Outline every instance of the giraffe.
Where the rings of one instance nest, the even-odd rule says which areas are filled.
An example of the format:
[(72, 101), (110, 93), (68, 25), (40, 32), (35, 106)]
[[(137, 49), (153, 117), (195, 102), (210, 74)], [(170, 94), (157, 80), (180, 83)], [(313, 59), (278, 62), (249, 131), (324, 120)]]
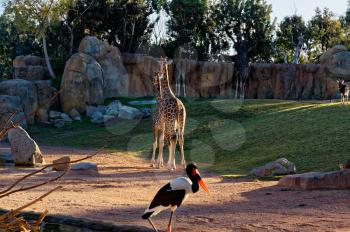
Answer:
[[(157, 103), (155, 112), (153, 116), (153, 141), (152, 152), (151, 167), (155, 167), (156, 166), (156, 162), (155, 158), (158, 141), (159, 131), (163, 130), (162, 129), (161, 114), (160, 108), (161, 100), (161, 93), (160, 78), (161, 72), (156, 72), (153, 77), (152, 80), (153, 87), (156, 100)], [(163, 166), (163, 161), (160, 161), (162, 162), (158, 164), (159, 168)]]
[(184, 105), (175, 95), (170, 87), (168, 71), (168, 65), (166, 59), (161, 59), (161, 67), (162, 71), (160, 77), (160, 111), (162, 126), (159, 142), (158, 168), (163, 162), (163, 156), (164, 138), (168, 141), (169, 150), (168, 169), (172, 170), (176, 170), (175, 157), (175, 151), (177, 143), (179, 141), (181, 160), (181, 165), (186, 166), (184, 154), (184, 135), (186, 116), (186, 110)]

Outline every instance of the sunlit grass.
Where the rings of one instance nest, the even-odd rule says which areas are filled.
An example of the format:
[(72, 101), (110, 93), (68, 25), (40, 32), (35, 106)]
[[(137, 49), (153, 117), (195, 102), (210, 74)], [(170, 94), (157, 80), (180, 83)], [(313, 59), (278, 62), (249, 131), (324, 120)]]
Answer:
[[(350, 135), (350, 105), (343, 105), (336, 103), (310, 101), (304, 102), (273, 100), (251, 100), (239, 101), (227, 99), (184, 99), (188, 114), (185, 141), (185, 152), (187, 159), (225, 175), (246, 175), (254, 167), (262, 165), (277, 158), (284, 157), (296, 163), (298, 172), (331, 170), (338, 169), (338, 164), (343, 163), (350, 158), (350, 143), (346, 142)], [(40, 144), (85, 148), (97, 148), (104, 147), (112, 151), (126, 151), (142, 157), (149, 158), (152, 146), (152, 119), (147, 119), (140, 121), (120, 121), (102, 126), (92, 125), (86, 117), (83, 122), (59, 129), (48, 127), (33, 126), (29, 131)], [(130, 99), (120, 99), (126, 104)]]

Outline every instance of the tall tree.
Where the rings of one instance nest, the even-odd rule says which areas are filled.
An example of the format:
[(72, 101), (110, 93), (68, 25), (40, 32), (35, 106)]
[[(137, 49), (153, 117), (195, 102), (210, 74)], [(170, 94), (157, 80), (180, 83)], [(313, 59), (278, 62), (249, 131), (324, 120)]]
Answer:
[(288, 16), (283, 19), (280, 23), (276, 33), (276, 44), (277, 48), (282, 54), (286, 54), (288, 63), (298, 63), (300, 57), (301, 51), (308, 39), (307, 27), (302, 17), (303, 16), (293, 15), (292, 16)]
[(350, 0), (348, 0), (347, 4), (347, 8), (345, 14), (345, 15), (340, 17), (340, 22), (341, 20), (342, 25), (347, 27), (350, 26)]
[(13, 73), (12, 66), (12, 62), (15, 57), (19, 55), (27, 54), (38, 55), (40, 54), (40, 45), (38, 44), (34, 33), (23, 33), (25, 34), (19, 32), (14, 24), (11, 19), (3, 15), (0, 18), (0, 78), (7, 79), (12, 78)]
[(222, 0), (217, 3), (214, 8), (213, 16), (215, 20), (217, 33), (219, 36), (231, 44), (236, 53), (235, 58), (236, 76), (239, 83), (236, 87), (236, 93), (240, 92), (241, 95), (244, 95), (244, 87), (249, 68), (249, 63), (255, 61), (270, 61), (272, 54), (271, 43), (273, 36), (275, 22), (271, 22), (272, 5), (267, 4), (265, 0)]
[(168, 35), (172, 38), (168, 41), (170, 49), (170, 54), (174, 54), (175, 50), (181, 48), (187, 48), (191, 47), (195, 49), (194, 53), (195, 52), (200, 60), (204, 60), (208, 58), (208, 54), (210, 49), (210, 43), (211, 29), (212, 23), (209, 16), (209, 8), (208, 4), (206, 0), (171, 0), (165, 7), (167, 14), (171, 17), (167, 24), (168, 28)]
[(308, 30), (310, 35), (310, 39), (309, 58), (312, 62), (318, 61), (319, 57), (329, 48), (336, 44), (341, 43), (343, 34), (342, 29), (341, 23), (339, 19), (334, 18), (334, 13), (329, 10), (328, 8), (324, 8), (323, 12), (318, 8), (315, 9), (315, 14), (308, 24)]
[(63, 6), (69, 0), (38, 0), (34, 1), (30, 0), (13, 0), (8, 3), (6, 11), (14, 20), (15, 25), (18, 29), (26, 32), (33, 31), (35, 32), (37, 37), (42, 41), (42, 46), (46, 63), (50, 76), (55, 79), (56, 77), (51, 65), (50, 58), (48, 53), (47, 44), (47, 30), (49, 25), (54, 21), (58, 21), (62, 14), (62, 10), (66, 10)]
[(77, 45), (86, 34), (94, 35), (111, 43), (119, 47), (122, 52), (135, 52), (140, 46), (148, 41), (152, 32), (155, 22), (150, 23), (149, 16), (155, 12), (158, 6), (157, 1), (151, 0), (140, 0), (136, 1), (120, 0), (111, 1), (109, 0), (77, 0), (75, 6), (68, 13), (68, 21), (70, 22), (75, 21), (73, 30), (74, 36), (74, 44)]

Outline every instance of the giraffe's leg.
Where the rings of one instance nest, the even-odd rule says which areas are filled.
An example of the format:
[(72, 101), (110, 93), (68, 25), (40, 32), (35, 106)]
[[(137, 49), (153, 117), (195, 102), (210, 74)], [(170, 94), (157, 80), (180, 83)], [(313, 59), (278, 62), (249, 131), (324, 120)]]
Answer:
[(164, 130), (161, 130), (161, 132), (159, 140), (159, 153), (158, 158), (157, 167), (160, 168), (164, 166), (163, 161), (163, 156), (164, 140)]
[(176, 170), (175, 157), (175, 153), (177, 141), (177, 132), (175, 130), (170, 134), (172, 134), (169, 139), (169, 154), (168, 165), (167, 165), (169, 170), (172, 171)]
[(175, 157), (176, 140), (172, 139), (171, 138), (169, 145), (169, 156), (168, 165), (167, 165), (169, 170), (171, 171), (175, 171), (176, 170)]
[(158, 128), (154, 127), (153, 130), (153, 148), (152, 152), (151, 167), (155, 167), (156, 163), (155, 157), (156, 153), (156, 151), (158, 143)]

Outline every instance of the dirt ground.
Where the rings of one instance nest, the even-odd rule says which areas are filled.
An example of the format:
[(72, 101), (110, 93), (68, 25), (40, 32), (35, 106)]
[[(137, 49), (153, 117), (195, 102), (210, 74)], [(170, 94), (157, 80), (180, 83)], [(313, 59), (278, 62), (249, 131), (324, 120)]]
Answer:
[[(196, 232), (205, 231), (350, 231), (350, 191), (294, 191), (286, 190), (276, 186), (277, 182), (273, 181), (263, 182), (244, 179), (227, 179), (215, 174), (202, 171), (202, 175), (211, 191), (211, 196), (202, 191), (190, 197), (177, 211), (174, 231)], [(170, 175), (166, 170), (157, 170), (150, 168), (148, 162), (122, 153), (102, 153), (90, 161), (99, 164), (100, 175), (74, 175), (70, 174), (61, 180), (59, 184), (64, 186), (63, 190), (53, 194), (29, 209), (40, 212), (48, 208), (51, 214), (68, 215), (121, 224), (149, 226), (147, 221), (140, 219), (143, 212), (158, 189), (170, 179), (184, 174), (182, 170)], [(19, 193), (0, 200), (0, 208), (13, 209), (33, 199), (54, 186), (51, 185), (25, 193)], [(93, 152), (70, 149), (42, 147), (47, 163), (64, 155), (69, 155), (75, 160)], [(0, 191), (17, 179), (33, 169), (0, 169)], [(164, 212), (154, 218), (155, 223), (159, 229), (166, 229), (169, 212)], [(26, 182), (28, 184), (57, 175), (54, 171), (41, 174), (36, 178)], [(7, 147), (1, 146), (0, 153), (7, 151)]]

